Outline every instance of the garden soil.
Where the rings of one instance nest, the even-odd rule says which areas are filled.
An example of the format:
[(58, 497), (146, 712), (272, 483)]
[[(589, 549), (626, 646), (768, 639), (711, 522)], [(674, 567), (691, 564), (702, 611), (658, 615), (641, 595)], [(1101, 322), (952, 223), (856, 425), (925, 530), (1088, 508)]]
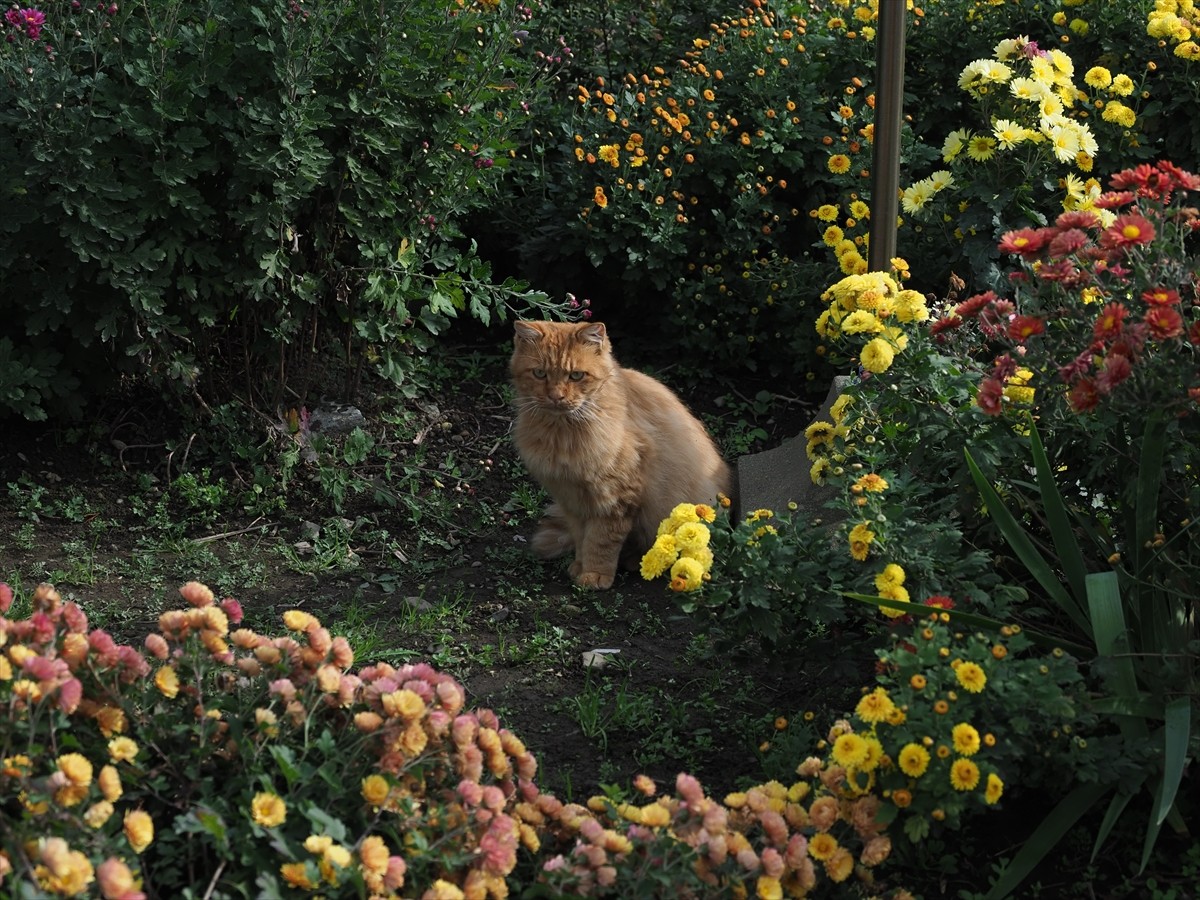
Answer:
[[(457, 355), (479, 360), (466, 378), (446, 378), (403, 403), (410, 410), (437, 410), (425, 427), (388, 425), (389, 406), (356, 397), (377, 447), (394, 451), (396, 463), (415, 459), (413, 442), (420, 436), (423, 465), (440, 464), (401, 486), (439, 514), (422, 521), (371, 491), (354, 496), (335, 515), (316, 488), (317, 472), (302, 465), (287, 494), (287, 509), (239, 514), (235, 502), (207, 521), (173, 497), (170, 484), (185, 472), (245, 490), (251, 477), (247, 464), (221, 459), (214, 440), (137, 392), (111, 398), (92, 412), (92, 421), (65, 426), (8, 421), (0, 455), (0, 577), (27, 593), (38, 581), (50, 581), (122, 641), (140, 642), (163, 610), (178, 605), (177, 586), (195, 578), (242, 602), (250, 628), (280, 634), (282, 612), (297, 607), (310, 611), (360, 649), (356, 663), (426, 661), (462, 680), (473, 706), (490, 708), (538, 754), (542, 786), (575, 800), (644, 772), (667, 784), (686, 768), (716, 793), (762, 778), (763, 754), (784, 737), (775, 720), (849, 699), (872, 671), (856, 636), (831, 635), (827, 651), (771, 667), (753, 645), (715, 652), (697, 625), (680, 612), (666, 585), (623, 572), (612, 591), (588, 594), (569, 585), (564, 562), (540, 563), (524, 550), (533, 519), (513, 501), (532, 489), (507, 438), (512, 418), (501, 387), (508, 380), (503, 347), (458, 347)], [(762, 429), (747, 450), (766, 450), (806, 427), (821, 396), (776, 397), (769, 412), (747, 421), (748, 404), (765, 385), (691, 378), (684, 399), (721, 427)], [(294, 548), (334, 517), (355, 524), (343, 559), (322, 568)], [(282, 440), (272, 416), (263, 414), (243, 440), (249, 446)], [(171, 516), (168, 539), (150, 529), (147, 509), (156, 500)], [(584, 666), (585, 652), (610, 649), (604, 669)], [(396, 486), (379, 471), (370, 476), (388, 490)]]

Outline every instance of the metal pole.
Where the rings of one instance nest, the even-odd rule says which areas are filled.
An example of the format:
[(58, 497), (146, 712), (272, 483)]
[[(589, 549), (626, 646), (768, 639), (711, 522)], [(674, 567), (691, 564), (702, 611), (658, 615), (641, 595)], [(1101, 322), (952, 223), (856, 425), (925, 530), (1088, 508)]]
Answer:
[(875, 99), (875, 120), (872, 171), (871, 221), (868, 260), (870, 271), (890, 271), (890, 259), (896, 256), (896, 239), (899, 198), (900, 141), (903, 113), (906, 0), (880, 0), (878, 15)]

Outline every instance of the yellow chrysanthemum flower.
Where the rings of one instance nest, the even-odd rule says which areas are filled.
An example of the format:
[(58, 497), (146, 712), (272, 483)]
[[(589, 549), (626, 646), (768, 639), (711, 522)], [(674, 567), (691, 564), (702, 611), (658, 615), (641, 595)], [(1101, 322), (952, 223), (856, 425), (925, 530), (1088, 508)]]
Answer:
[(124, 833), (131, 847), (135, 853), (140, 854), (152, 843), (154, 836), (154, 827), (153, 822), (149, 814), (141, 810), (130, 810), (125, 814), (123, 828)]
[(980, 693), (984, 688), (987, 681), (987, 676), (980, 666), (972, 662), (964, 662), (955, 669), (958, 682), (963, 688), (972, 693)]
[(1094, 66), (1087, 71), (1084, 76), (1084, 83), (1094, 88), (1101, 89), (1109, 87), (1113, 80), (1111, 72), (1106, 68), (1102, 66)]
[(910, 742), (902, 748), (897, 759), (897, 763), (903, 773), (912, 778), (919, 778), (925, 773), (931, 760), (929, 752), (918, 743)]
[(837, 764), (846, 768), (857, 767), (867, 760), (869, 752), (869, 747), (865, 739), (856, 733), (847, 733), (839, 736), (835, 741), (831, 751), (831, 756)]
[(955, 751), (962, 756), (972, 756), (980, 749), (981, 741), (978, 731), (968, 723), (958, 723), (952, 730), (952, 741)]
[(690, 557), (681, 557), (673, 563), (670, 570), (671, 580), (670, 589), (677, 592), (689, 592), (698, 589), (703, 583), (705, 573), (703, 564), (697, 560)]
[(891, 365), (894, 359), (895, 351), (890, 343), (881, 338), (874, 338), (865, 345), (860, 354), (860, 362), (868, 371), (874, 374), (879, 374), (887, 370)]
[(1004, 789), (1003, 781), (994, 773), (989, 773), (986, 783), (985, 792), (985, 802), (989, 804), (995, 804), (1000, 798)]
[(829, 859), (839, 847), (837, 839), (832, 835), (826, 832), (818, 832), (811, 837), (808, 844), (808, 852), (815, 859), (819, 861)]
[(885, 721), (894, 709), (895, 705), (886, 690), (881, 687), (876, 687), (873, 691), (863, 696), (856, 706), (855, 713), (857, 717), (867, 724), (875, 724)]
[(980, 779), (980, 772), (978, 767), (973, 761), (963, 758), (959, 758), (951, 765), (950, 774), (950, 781), (953, 788), (959, 791), (969, 791), (975, 789)]
[(286, 820), (287, 808), (283, 799), (271, 792), (258, 792), (253, 798), (251, 804), (251, 817), (258, 825), (269, 828), (278, 826)]
[(995, 154), (997, 147), (996, 139), (986, 135), (976, 135), (967, 142), (966, 152), (970, 159), (977, 162), (984, 162), (991, 159)]
[(832, 154), (827, 161), (827, 166), (830, 172), (836, 174), (843, 174), (849, 171), (851, 164), (849, 157), (844, 154)]

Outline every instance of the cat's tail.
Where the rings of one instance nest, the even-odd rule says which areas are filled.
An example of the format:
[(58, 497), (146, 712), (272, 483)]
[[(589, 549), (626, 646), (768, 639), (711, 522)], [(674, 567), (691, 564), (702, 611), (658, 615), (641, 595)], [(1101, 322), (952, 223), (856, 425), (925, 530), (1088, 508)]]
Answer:
[(535, 555), (543, 559), (553, 559), (566, 555), (574, 550), (574, 542), (566, 518), (558, 504), (551, 504), (546, 509), (530, 541), (530, 547)]

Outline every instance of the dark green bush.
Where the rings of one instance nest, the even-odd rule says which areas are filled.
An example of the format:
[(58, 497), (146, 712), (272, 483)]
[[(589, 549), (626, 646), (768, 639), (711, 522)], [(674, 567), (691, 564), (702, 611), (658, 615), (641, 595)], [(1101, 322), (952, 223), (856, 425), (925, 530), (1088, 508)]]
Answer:
[(492, 202), (529, 105), (562, 59), (561, 47), (537, 48), (522, 39), (531, 13), (513, 2), (420, 0), (398, 6), (354, 0), (309, 9), (301, 2), (193, 3), (155, 0), (136, 6), (53, 3), (36, 38), (10, 24), (0, 49), (0, 163), (6, 173), (0, 204), (0, 408), (41, 419), (52, 406), (80, 407), (89, 392), (123, 371), (213, 391), (229, 380), (271, 402), (287, 387), (302, 397), (315, 385), (334, 391), (319, 366), (331, 350), (353, 382), (367, 362), (392, 379), (402, 378), (406, 355), (423, 348), (461, 312), (486, 322), (512, 305), (546, 301), (511, 281), (497, 287), (457, 225), (464, 213)]

